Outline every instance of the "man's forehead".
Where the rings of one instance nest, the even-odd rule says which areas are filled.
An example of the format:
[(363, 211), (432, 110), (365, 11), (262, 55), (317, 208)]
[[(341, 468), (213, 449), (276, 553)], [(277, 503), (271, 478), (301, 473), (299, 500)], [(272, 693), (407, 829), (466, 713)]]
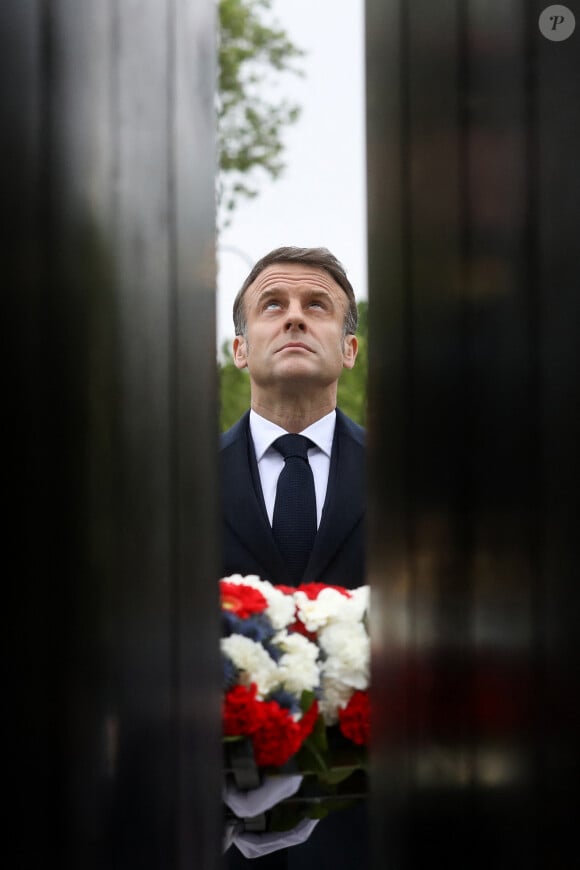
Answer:
[(327, 271), (320, 267), (311, 266), (304, 264), (282, 262), (269, 265), (262, 271), (248, 288), (252, 295), (259, 295), (269, 290), (299, 287), (343, 293), (344, 291)]

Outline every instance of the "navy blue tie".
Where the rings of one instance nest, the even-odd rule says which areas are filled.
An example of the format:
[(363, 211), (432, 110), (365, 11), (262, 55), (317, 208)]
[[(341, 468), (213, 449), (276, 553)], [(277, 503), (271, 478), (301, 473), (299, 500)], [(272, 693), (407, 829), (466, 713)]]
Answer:
[(317, 529), (316, 501), (313, 476), (307, 454), (308, 448), (315, 445), (305, 436), (294, 434), (288, 434), (278, 438), (272, 445), (284, 458), (285, 464), (278, 479), (272, 526), (274, 537), (288, 570), (290, 584), (297, 585), (301, 583), (312, 550)]

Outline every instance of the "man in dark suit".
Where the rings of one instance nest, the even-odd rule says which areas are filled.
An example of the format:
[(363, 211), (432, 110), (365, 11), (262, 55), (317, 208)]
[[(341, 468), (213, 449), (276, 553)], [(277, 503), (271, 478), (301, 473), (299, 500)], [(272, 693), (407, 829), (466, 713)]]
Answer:
[[(241, 287), (234, 304), (235, 337), (232, 349), (236, 367), (249, 370), (252, 408), (222, 436), (220, 454), (224, 522), (222, 534), (222, 575), (254, 574), (278, 584), (297, 585), (301, 582), (321, 582), (355, 588), (365, 583), (365, 463), (364, 430), (336, 408), (338, 380), (344, 368), (353, 368), (357, 353), (357, 309), (353, 289), (340, 262), (327, 249), (282, 247), (269, 253), (256, 264)], [(332, 867), (336, 870), (367, 866), (366, 814), (356, 809), (325, 818), (306, 843), (251, 860), (252, 868)], [(313, 526), (302, 556), (294, 557), (302, 545), (284, 539), (283, 499), (293, 500), (283, 483), (290, 451), (283, 447), (287, 435), (293, 436), (306, 467), (297, 498), (298, 518), (288, 525), (302, 523)], [(226, 855), (229, 868), (251, 866), (233, 846)]]
[(364, 532), (365, 492), (364, 430), (336, 409), (337, 384), (342, 370), (354, 366), (357, 350), (357, 310), (353, 289), (340, 263), (325, 249), (280, 248), (263, 257), (248, 276), (234, 303), (235, 340), (233, 346), (235, 365), (249, 370), (251, 386), (251, 410), (221, 438), (222, 501), (224, 516), (222, 548), (224, 576), (234, 573), (254, 574), (277, 583), (293, 584), (272, 532), (277, 478), (285, 462), (271, 446), (279, 435), (300, 432), (313, 442), (307, 453), (315, 478), (318, 528), (301, 581), (338, 584), (353, 588), (365, 583)]

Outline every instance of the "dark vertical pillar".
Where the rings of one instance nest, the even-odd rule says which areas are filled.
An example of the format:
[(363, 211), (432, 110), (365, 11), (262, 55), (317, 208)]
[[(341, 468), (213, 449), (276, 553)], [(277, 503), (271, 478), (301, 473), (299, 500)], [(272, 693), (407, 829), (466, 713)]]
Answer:
[(565, 42), (549, 42), (537, 29), (543, 4), (456, 2), (369, 2), (367, 6), (367, 77), (369, 227), (371, 526), (370, 579), (375, 600), (373, 629), (376, 751), (374, 770), (375, 866), (393, 868), (566, 867), (568, 849), (575, 850), (573, 808), (578, 805), (579, 717), (575, 682), (580, 658), (577, 566), (580, 552), (575, 528), (578, 511), (578, 294), (580, 274), (576, 227), (580, 188), (575, 156), (580, 138), (580, 57), (577, 32)]
[(217, 399), (214, 336), (214, 124), (215, 12), (212, 0), (146, 0), (142, 2), (9, 2), (2, 4), (2, 242), (7, 254), (3, 270), (12, 344), (10, 379), (15, 401), (7, 408), (10, 527), (6, 564), (19, 566), (10, 576), (13, 671), (17, 686), (10, 699), (16, 779), (11, 797), (20, 866), (124, 868), (211, 868), (220, 866), (221, 836), (216, 500)]

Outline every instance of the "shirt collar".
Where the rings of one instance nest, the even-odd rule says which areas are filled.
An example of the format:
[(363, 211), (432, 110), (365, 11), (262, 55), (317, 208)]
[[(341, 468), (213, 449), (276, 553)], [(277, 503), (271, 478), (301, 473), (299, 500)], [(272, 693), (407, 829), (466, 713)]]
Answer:
[[(256, 454), (256, 460), (259, 462), (275, 440), (282, 435), (287, 434), (286, 430), (251, 410), (249, 419), (250, 431)], [(315, 422), (299, 433), (307, 437), (323, 452), (329, 457), (331, 456), (332, 445), (336, 420), (336, 411), (332, 410), (331, 412)]]

